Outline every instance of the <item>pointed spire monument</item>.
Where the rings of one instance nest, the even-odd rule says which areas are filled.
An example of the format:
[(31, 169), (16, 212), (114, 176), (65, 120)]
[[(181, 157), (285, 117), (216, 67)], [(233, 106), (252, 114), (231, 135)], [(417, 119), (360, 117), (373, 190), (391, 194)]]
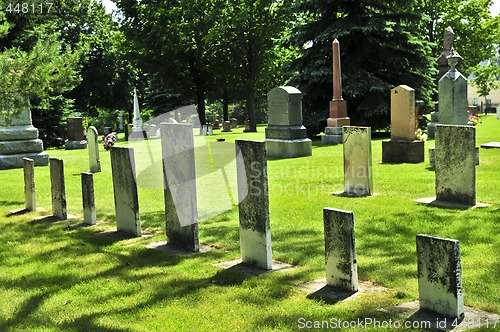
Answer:
[(130, 134), (129, 139), (138, 139), (147, 138), (145, 131), (144, 131), (142, 119), (140, 115), (140, 112), (138, 99), (136, 89), (134, 88), (133, 110), (133, 117), (134, 115), (133, 122), (132, 133)]

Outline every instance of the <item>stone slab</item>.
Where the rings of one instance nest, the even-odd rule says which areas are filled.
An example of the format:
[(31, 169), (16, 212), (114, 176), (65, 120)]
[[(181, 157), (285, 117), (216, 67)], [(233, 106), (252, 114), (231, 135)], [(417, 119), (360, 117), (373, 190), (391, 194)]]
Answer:
[(307, 298), (313, 298), (322, 300), (328, 303), (335, 303), (345, 301), (354, 300), (369, 295), (388, 291), (388, 288), (376, 285), (374, 283), (367, 281), (358, 281), (358, 291), (347, 291), (335, 288), (326, 284), (326, 278), (311, 281), (298, 285), (299, 289), (309, 294)]
[(50, 158), (50, 176), (51, 186), (52, 208), (52, 216), (63, 220), (67, 219), (66, 193), (65, 190), (64, 167), (63, 160), (55, 158)]
[[(431, 147), (428, 149), (429, 157), (429, 163), (430, 167), (435, 168), (435, 147)], [(480, 163), (479, 151), (479, 147), (476, 147), (475, 161), (475, 165), (478, 166)]]
[(212, 265), (218, 268), (229, 270), (234, 270), (253, 275), (261, 275), (266, 273), (273, 272), (277, 271), (282, 272), (290, 271), (296, 268), (295, 266), (282, 262), (276, 260), (272, 260), (272, 269), (262, 269), (253, 265), (243, 263), (241, 259), (235, 259), (228, 261), (224, 261), (213, 264)]
[(405, 85), (401, 85), (391, 89), (391, 140), (415, 141), (415, 90)]
[(419, 140), (409, 141), (397, 141), (392, 140), (388, 141), (382, 141), (382, 163), (419, 163), (424, 162), (424, 142)]
[(96, 212), (94, 192), (94, 187), (93, 174), (84, 172), (81, 174), (82, 196), (82, 203), (83, 209), (84, 223), (91, 225), (96, 224)]
[(72, 117), (67, 119), (67, 123), (68, 129), (67, 135), (68, 141), (80, 141), (85, 140), (83, 125), (83, 118), (81, 117)]
[(334, 100), (330, 101), (329, 108), (329, 118), (346, 118), (347, 116), (347, 105), (345, 100), (341, 99), (337, 100)]
[(280, 158), (292, 158), (310, 156), (312, 155), (312, 142), (309, 138), (303, 139), (286, 140), (266, 138), (266, 144), (267, 154), (269, 157)]
[(101, 170), (100, 156), (99, 155), (98, 132), (96, 128), (92, 126), (89, 126), (87, 133), (88, 148), (89, 160), (89, 164), (90, 172), (93, 173), (100, 172)]
[(47, 166), (49, 163), (49, 155), (44, 152), (39, 153), (29, 153), (9, 155), (0, 155), (0, 170), (18, 168), (23, 168), (23, 158), (29, 158), (34, 160), (35, 166)]
[(342, 135), (342, 127), (325, 127), (324, 133), (326, 134), (324, 135)]
[(350, 119), (349, 117), (346, 117), (342, 118), (328, 118), (327, 121), (327, 127), (337, 127), (350, 126)]
[(24, 183), (25, 205), (25, 209), (28, 211), (36, 211), (36, 197), (35, 174), (35, 169), (34, 160), (27, 158), (23, 158), (23, 167)]
[(0, 141), (0, 155), (10, 155), (14, 154), (33, 153), (38, 153), (43, 151), (43, 142), (39, 139), (33, 139), (31, 140), (5, 141)]
[(303, 126), (268, 126), (265, 130), (265, 138), (283, 139), (287, 139), (291, 140), (296, 139), (303, 139), (307, 138), (307, 129)]
[(438, 123), (429, 123), (427, 126), (427, 134), (428, 138), (435, 138), (435, 132), (436, 124)]
[(470, 126), (444, 125), (436, 125), (435, 160), (435, 170), (436, 174), (435, 181), (436, 194), (437, 200), (462, 204), (475, 205), (476, 201), (476, 149), (475, 145), (476, 135), (475, 128)]
[(268, 124), (271, 126), (275, 125), (280, 126), (302, 126), (302, 94), (300, 90), (290, 86), (283, 86), (274, 88), (268, 92), (267, 96), (268, 106)]
[(349, 195), (362, 196), (369, 196), (373, 194), (372, 163), (371, 134), (371, 128), (367, 127), (359, 127), (343, 126), (343, 145), (344, 167), (344, 192)]
[(479, 147), (487, 149), (494, 148), (500, 148), (500, 142), (491, 142), (483, 144)]
[(65, 149), (67, 150), (86, 149), (87, 147), (87, 141), (85, 140), (75, 141), (69, 140), (65, 142)]
[[(342, 136), (343, 135), (322, 135), (321, 138), (321, 143), (325, 145), (336, 145), (341, 144), (343, 143)], [(340, 126), (339, 128), (341, 128)]]
[(120, 147), (113, 146), (110, 150), (113, 186), (117, 231), (124, 232), (137, 237), (141, 237), (141, 228), (139, 208), (135, 163), (134, 148)]
[(428, 197), (430, 198), (426, 198), (416, 199), (415, 202), (432, 206), (446, 208), (453, 208), (462, 209), (477, 208), (486, 207), (490, 206), (490, 204), (478, 202), (474, 205), (473, 206), (465, 204), (456, 203), (450, 202), (445, 202), (436, 200), (436, 197)]
[(467, 79), (458, 71), (453, 72), (449, 71), (439, 80), (438, 85), (439, 124), (464, 125), (468, 124), (468, 109), (467, 86)]
[(0, 141), (6, 141), (27, 140), (34, 140), (38, 138), (38, 129), (31, 125), (24, 126), (20, 126), (0, 127)]

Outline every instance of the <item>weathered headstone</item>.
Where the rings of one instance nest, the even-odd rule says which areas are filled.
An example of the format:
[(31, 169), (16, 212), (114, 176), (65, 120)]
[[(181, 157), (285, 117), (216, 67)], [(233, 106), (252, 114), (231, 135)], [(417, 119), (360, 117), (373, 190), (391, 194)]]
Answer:
[(306, 129), (302, 124), (302, 94), (298, 89), (288, 86), (283, 87), (277, 87), (268, 92), (267, 98), (268, 100), (268, 126), (265, 131), (266, 141), (267, 155), (271, 157), (284, 158), (290, 158), (308, 156), (312, 155), (312, 141), (307, 138), (307, 133)]
[(229, 121), (224, 121), (223, 123), (223, 127), (222, 132), (229, 132), (233, 131), (231, 129), (231, 122)]
[(96, 212), (94, 192), (94, 188), (93, 175), (92, 173), (83, 172), (81, 173), (82, 193), (82, 199), (84, 222), (86, 224), (92, 225), (96, 224)]
[(436, 200), (438, 201), (462, 204), (472, 206), (476, 204), (476, 172), (475, 165), (476, 161), (475, 132), (475, 127), (471, 126), (441, 125), (436, 125), (435, 153), (436, 191)]
[(455, 240), (435, 237), (419, 234), (416, 238), (417, 257), (418, 269), (418, 282), (420, 309), (430, 310), (447, 317), (462, 319), (464, 316), (464, 306), (461, 269), (460, 252), (459, 242)]
[(247, 118), (244, 122), (244, 132), (250, 132), (251, 128), (250, 127), (250, 120), (248, 119)]
[(62, 219), (67, 219), (67, 214), (66, 197), (65, 188), (64, 169), (63, 160), (55, 158), (50, 158), (50, 175), (51, 185), (52, 207), (52, 212), (53, 216)]
[(382, 163), (419, 163), (424, 161), (424, 142), (419, 140), (415, 140), (415, 90), (405, 85), (401, 85), (391, 90), (391, 140), (382, 141)]
[(238, 120), (235, 118), (231, 118), (230, 120), (231, 124), (231, 128), (238, 128)]
[(164, 192), (167, 242), (192, 251), (199, 251), (198, 217), (196, 189), (196, 178), (194, 148), (193, 127), (189, 124), (181, 124), (161, 123), (162, 158), (163, 160)]
[(250, 264), (268, 270), (272, 270), (272, 255), (269, 206), (267, 164), (265, 141), (236, 140), (237, 172), (239, 211), (240, 235), (240, 247), (242, 262)]
[(434, 111), (432, 112), (431, 113), (431, 121), (427, 126), (427, 132), (428, 138), (435, 138), (435, 127), (439, 122), (439, 112)]
[(148, 135), (151, 136), (157, 136), (157, 126), (154, 124), (149, 124), (148, 129)]
[(141, 229), (138, 197), (135, 166), (134, 148), (118, 147), (113, 146), (110, 150), (112, 172), (114, 196), (115, 210), (117, 230), (125, 232), (135, 236), (141, 236)]
[(80, 149), (85, 149), (87, 146), (87, 142), (85, 139), (83, 125), (83, 117), (72, 117), (67, 119), (67, 127), (68, 125), (67, 138), (68, 139), (65, 143), (65, 147), (67, 150)]
[(24, 185), (25, 201), (25, 209), (29, 211), (36, 211), (36, 190), (35, 186), (34, 167), (34, 163), (33, 159), (23, 158)]
[(93, 126), (89, 126), (87, 133), (89, 160), (90, 172), (93, 173), (100, 172), (101, 170), (100, 158), (99, 156), (98, 133), (97, 129)]
[(343, 135), (344, 175), (344, 194), (352, 196), (364, 196), (373, 195), (372, 164), (371, 135), (371, 127), (343, 126)]
[(354, 217), (353, 212), (329, 208), (324, 208), (324, 223), (325, 243), (326, 265), (326, 279), (327, 285), (340, 289), (354, 292), (358, 290), (358, 281), (355, 242), (354, 229)]
[(499, 104), (496, 108), (496, 119), (499, 120), (500, 120), (500, 106)]
[(220, 129), (220, 115), (217, 114), (213, 116), (213, 129)]
[(0, 170), (18, 168), (23, 168), (23, 158), (29, 158), (34, 160), (35, 166), (46, 166), (49, 162), (49, 157), (47, 153), (43, 152), (43, 142), (38, 137), (38, 130), (32, 125), (31, 112), (27, 106), (25, 109), (21, 110), (20, 114), (9, 119), (0, 115)]
[(332, 43), (333, 63), (333, 98), (330, 102), (329, 113), (329, 117), (327, 120), (327, 126), (325, 129), (325, 135), (321, 136), (322, 144), (338, 144), (343, 143), (341, 127), (350, 125), (350, 120), (347, 114), (346, 101), (343, 99), (342, 94), (341, 67), (339, 42), (336, 38)]

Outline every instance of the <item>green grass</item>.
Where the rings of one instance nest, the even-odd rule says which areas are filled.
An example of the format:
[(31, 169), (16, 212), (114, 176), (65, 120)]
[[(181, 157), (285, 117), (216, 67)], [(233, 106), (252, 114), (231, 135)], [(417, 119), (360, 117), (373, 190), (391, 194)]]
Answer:
[[(212, 263), (239, 258), (238, 211), (230, 202), (235, 202), (234, 139), (264, 139), (264, 127), (258, 127), (258, 133), (244, 133), (239, 129), (206, 137), (195, 137), (201, 241), (214, 247), (212, 251), (184, 256), (168, 256), (161, 252), (145, 248), (147, 243), (165, 240), (160, 140), (134, 143), (136, 158), (142, 228), (152, 233), (152, 237), (125, 239), (101, 232), (114, 230), (114, 207), (109, 152), (100, 150), (102, 172), (94, 174), (97, 215), (105, 224), (68, 230), (69, 221), (55, 222), (32, 221), (35, 216), (51, 214), (49, 167), (35, 168), (38, 206), (49, 210), (8, 217), (8, 211), (24, 207), (22, 169), (0, 171), (0, 299), (0, 331), (207, 331), (252, 330), (275, 331), (298, 330), (298, 318), (314, 320), (373, 318), (380, 320), (397, 319), (377, 309), (418, 299), (415, 236), (420, 233), (460, 240), (463, 274), (465, 305), (500, 314), (500, 263), (497, 256), (500, 251), (500, 178), (498, 170), (500, 151), (480, 149), (480, 164), (477, 168), (477, 200), (492, 206), (476, 209), (449, 209), (430, 207), (415, 203), (414, 199), (434, 196), (434, 172), (428, 168), (428, 163), (391, 165), (381, 164), (381, 140), (373, 140), (372, 147), (375, 196), (363, 198), (338, 197), (330, 194), (343, 189), (342, 146), (323, 146), (318, 142), (313, 143), (313, 157), (268, 161), (273, 258), (298, 266), (293, 271), (270, 273), (255, 277), (237, 271), (215, 268)], [(363, 296), (354, 301), (331, 304), (309, 298), (294, 286), (323, 277), (325, 267), (322, 210), (325, 206), (354, 211), (359, 279), (389, 287), (387, 292)], [(87, 150), (48, 150), (49, 156), (64, 159), (68, 212), (82, 217), (80, 173), (88, 170)], [(488, 115), (477, 128), (477, 145), (491, 141), (500, 141), (499, 121)], [(426, 143), (426, 148), (435, 143), (431, 140)], [(216, 142), (223, 136), (226, 142)]]

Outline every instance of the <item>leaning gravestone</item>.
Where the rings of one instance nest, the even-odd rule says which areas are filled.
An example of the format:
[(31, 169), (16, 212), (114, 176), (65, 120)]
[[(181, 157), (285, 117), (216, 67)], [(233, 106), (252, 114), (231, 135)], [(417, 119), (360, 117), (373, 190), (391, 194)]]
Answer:
[(372, 164), (371, 135), (371, 127), (343, 126), (343, 134), (344, 174), (344, 194), (351, 196), (366, 196), (373, 195)]
[(183, 124), (161, 123), (160, 128), (161, 137), (164, 181), (164, 192), (167, 242), (192, 251), (199, 251), (198, 217), (196, 189), (196, 180), (194, 147), (193, 126), (189, 124)]
[(419, 234), (416, 238), (418, 273), (418, 282), (420, 309), (430, 310), (447, 317), (462, 319), (464, 316), (464, 307), (459, 242), (456, 240), (440, 238)]
[(130, 234), (134, 236), (141, 236), (141, 230), (139, 208), (137, 186), (135, 170), (135, 164), (134, 149), (125, 147), (112, 147), (110, 151), (113, 183), (114, 196), (117, 231), (122, 231)]
[(96, 224), (96, 213), (94, 193), (94, 189), (93, 174), (91, 173), (83, 172), (81, 173), (82, 193), (82, 201), (83, 207), (84, 223), (87, 224), (92, 225)]
[(84, 136), (83, 121), (83, 117), (73, 117), (67, 119), (68, 130), (67, 135), (68, 140), (65, 143), (65, 147), (67, 150), (78, 149), (84, 149), (88, 146)]
[(31, 112), (27, 107), (21, 111), (19, 115), (12, 117), (9, 121), (6, 117), (0, 116), (0, 170), (18, 168), (23, 168), (23, 158), (29, 158), (34, 160), (35, 166), (47, 166), (49, 162), (49, 157), (47, 153), (43, 152), (43, 142), (38, 137), (38, 129), (32, 125)]
[(272, 256), (268, 188), (267, 163), (265, 142), (246, 140), (236, 140), (236, 153), (238, 192), (239, 210), (240, 236), (240, 247), (242, 262), (267, 270), (272, 270)]
[(29, 211), (36, 211), (36, 191), (35, 186), (34, 167), (34, 163), (33, 159), (23, 158), (24, 185), (25, 199), (25, 209)]
[(476, 174), (475, 163), (476, 159), (475, 134), (475, 126), (436, 125), (436, 131), (435, 150), (436, 200), (442, 202), (447, 202), (473, 206), (476, 204)]
[(302, 94), (298, 89), (288, 86), (274, 88), (268, 92), (268, 126), (266, 129), (266, 141), (267, 155), (271, 157), (284, 158), (288, 158), (308, 156), (312, 156), (312, 141), (307, 138), (307, 130), (302, 124)]
[(52, 206), (53, 216), (64, 220), (67, 219), (67, 211), (65, 189), (64, 169), (63, 160), (54, 158), (50, 158), (50, 174), (51, 186)]
[(354, 230), (354, 219), (353, 212), (328, 208), (324, 208), (324, 224), (326, 259), (326, 281), (328, 285), (339, 289), (354, 292), (358, 290), (358, 282), (356, 256)]
[(87, 133), (88, 146), (89, 160), (90, 172), (93, 173), (100, 172), (101, 170), (100, 158), (99, 156), (98, 133), (97, 129), (93, 126), (89, 126)]
[(382, 141), (382, 163), (419, 163), (424, 161), (424, 142), (419, 140), (415, 140), (415, 90), (405, 85), (401, 85), (391, 90), (391, 140)]

